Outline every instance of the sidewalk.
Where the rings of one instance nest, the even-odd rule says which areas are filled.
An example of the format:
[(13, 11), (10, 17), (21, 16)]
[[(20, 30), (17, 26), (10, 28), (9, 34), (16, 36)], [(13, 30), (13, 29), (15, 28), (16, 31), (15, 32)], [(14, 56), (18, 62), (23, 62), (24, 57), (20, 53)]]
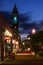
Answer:
[(1, 60), (0, 58), (0, 64), (1, 64), (5, 61), (1, 61)]
[(4, 62), (3, 60), (2, 62), (0, 58), (0, 64), (4, 63), (7, 59), (8, 61), (8, 58), (7, 58), (5, 60), (4, 58)]

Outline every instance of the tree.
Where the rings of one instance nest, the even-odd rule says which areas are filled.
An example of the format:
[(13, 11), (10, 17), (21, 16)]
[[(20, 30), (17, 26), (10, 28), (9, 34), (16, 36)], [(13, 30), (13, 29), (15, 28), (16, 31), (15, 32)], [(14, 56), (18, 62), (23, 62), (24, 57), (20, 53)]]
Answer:
[(33, 52), (34, 50), (36, 54), (37, 53), (40, 54), (38, 55), (43, 54), (42, 45), (43, 47), (43, 31), (41, 31), (33, 35), (31, 35), (31, 41)]

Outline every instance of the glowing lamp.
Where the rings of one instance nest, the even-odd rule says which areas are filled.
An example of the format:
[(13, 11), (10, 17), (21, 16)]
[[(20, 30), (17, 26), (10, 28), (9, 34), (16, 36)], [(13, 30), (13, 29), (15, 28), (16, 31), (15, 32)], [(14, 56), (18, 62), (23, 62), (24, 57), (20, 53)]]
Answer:
[(36, 33), (36, 29), (34, 27), (32, 30), (32, 34), (35, 34)]

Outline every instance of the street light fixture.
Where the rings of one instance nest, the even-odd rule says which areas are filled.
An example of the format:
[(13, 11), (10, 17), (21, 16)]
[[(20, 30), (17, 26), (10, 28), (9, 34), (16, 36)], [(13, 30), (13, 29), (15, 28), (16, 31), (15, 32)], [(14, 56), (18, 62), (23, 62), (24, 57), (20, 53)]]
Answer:
[(28, 37), (27, 39), (30, 40), (32, 38)]
[(29, 52), (31, 48), (28, 48), (28, 50)]
[(24, 41), (23, 44), (24, 45), (25, 45)]
[(34, 27), (32, 30), (32, 34), (35, 34), (36, 33), (36, 29)]
[(16, 41), (16, 44), (18, 44), (18, 41)]

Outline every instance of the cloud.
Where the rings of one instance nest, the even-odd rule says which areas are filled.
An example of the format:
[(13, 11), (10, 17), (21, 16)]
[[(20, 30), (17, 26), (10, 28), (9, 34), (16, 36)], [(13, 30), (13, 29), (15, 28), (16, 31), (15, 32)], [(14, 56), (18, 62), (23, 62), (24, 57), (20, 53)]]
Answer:
[(27, 34), (31, 33), (31, 30), (34, 28), (36, 28), (37, 32), (40, 28), (40, 26), (38, 26), (38, 24), (34, 22), (30, 23), (21, 23), (19, 27), (22, 29), (18, 31), (20, 32), (19, 33), (24, 34), (28, 33)]
[[(30, 33), (32, 29), (33, 28), (39, 29), (39, 27), (36, 22), (31, 22), (31, 23), (28, 21), (28, 22), (26, 21), (23, 22), (23, 21), (22, 22), (20, 21), (20, 23), (19, 23), (19, 32), (20, 34), (27, 34), (27, 33)], [(11, 19), (11, 14), (7, 12), (3, 12), (2, 14), (3, 14), (4, 17), (7, 23), (8, 22), (10, 26), (12, 25), (12, 19)], [(24, 16), (23, 17), (24, 17)], [(24, 18), (23, 18), (24, 19)]]
[(33, 27), (38, 28), (38, 27), (37, 23), (31, 22), (33, 23), (20, 23), (22, 24), (18, 27), (24, 28), (22, 29), (27, 30), (33, 28)]

